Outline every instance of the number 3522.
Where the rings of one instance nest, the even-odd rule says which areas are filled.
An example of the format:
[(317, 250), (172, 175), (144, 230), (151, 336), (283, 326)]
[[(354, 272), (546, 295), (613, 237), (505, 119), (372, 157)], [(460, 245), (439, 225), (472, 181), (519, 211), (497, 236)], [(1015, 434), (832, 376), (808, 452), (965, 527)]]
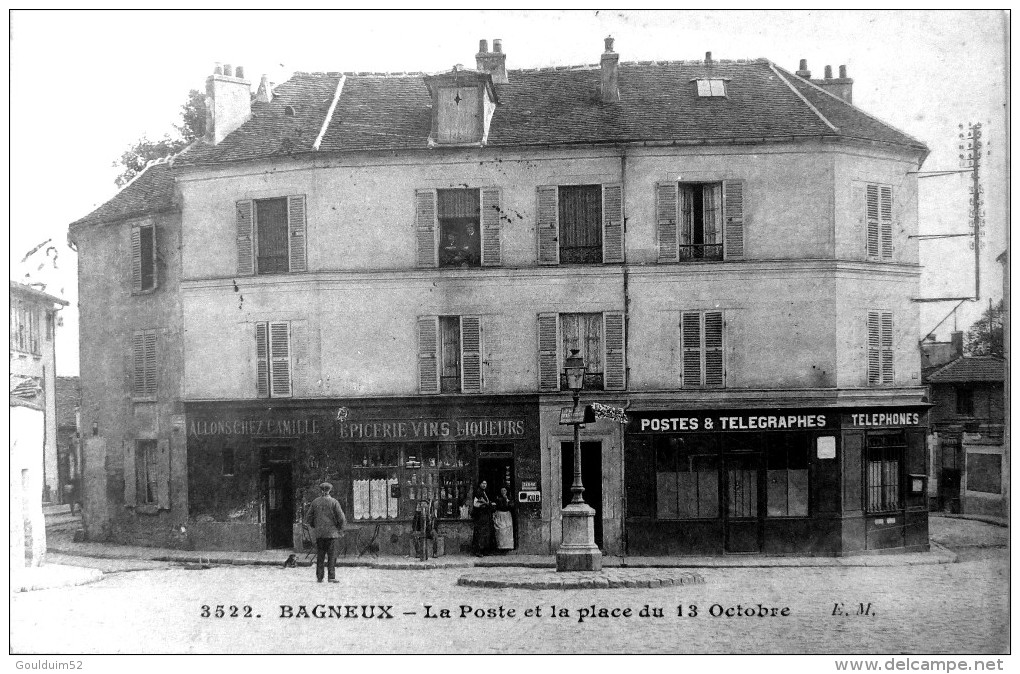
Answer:
[(201, 605), (200, 617), (205, 618), (256, 618), (261, 616), (254, 614), (252, 606), (247, 605), (242, 606), (230, 605), (218, 605), (214, 606), (206, 605)]

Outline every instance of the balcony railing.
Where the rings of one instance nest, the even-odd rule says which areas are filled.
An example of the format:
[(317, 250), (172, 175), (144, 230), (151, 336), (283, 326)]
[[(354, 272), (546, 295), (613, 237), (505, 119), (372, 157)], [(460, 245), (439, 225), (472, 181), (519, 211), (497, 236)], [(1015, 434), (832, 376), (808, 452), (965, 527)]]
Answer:
[(715, 244), (699, 244), (681, 245), (679, 248), (681, 260), (723, 260), (723, 243), (717, 243)]

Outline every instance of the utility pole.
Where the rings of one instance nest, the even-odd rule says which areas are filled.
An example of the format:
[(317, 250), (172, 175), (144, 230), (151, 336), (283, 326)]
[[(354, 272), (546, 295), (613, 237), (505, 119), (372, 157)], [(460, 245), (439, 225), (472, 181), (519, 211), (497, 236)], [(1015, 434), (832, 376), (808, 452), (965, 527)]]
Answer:
[(984, 233), (985, 212), (983, 208), (983, 187), (980, 181), (981, 160), (984, 153), (985, 142), (983, 142), (983, 124), (979, 123), (959, 124), (960, 132), (959, 155), (961, 168), (968, 168), (972, 170), (972, 183), (970, 189), (971, 222), (973, 240), (970, 244), (970, 248), (974, 250), (975, 258), (975, 300), (980, 299), (980, 250)]

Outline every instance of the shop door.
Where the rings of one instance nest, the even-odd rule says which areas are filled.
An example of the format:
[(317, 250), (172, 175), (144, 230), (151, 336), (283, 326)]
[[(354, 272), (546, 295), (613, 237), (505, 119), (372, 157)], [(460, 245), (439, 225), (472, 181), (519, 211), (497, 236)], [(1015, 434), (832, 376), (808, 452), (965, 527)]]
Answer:
[(294, 497), (292, 473), (292, 464), (288, 462), (271, 462), (261, 469), (261, 496), (264, 510), (266, 527), (266, 547), (270, 549), (293, 548)]
[[(584, 487), (583, 497), (586, 504), (595, 510), (594, 527), (595, 542), (599, 549), (603, 548), (603, 520), (602, 467), (602, 442), (581, 442), (582, 460), (582, 483)], [(573, 482), (573, 442), (561, 442), (562, 497), (562, 503), (564, 507), (569, 504), (572, 498), (571, 486)]]
[(483, 481), (487, 482), (486, 492), (491, 502), (499, 495), (501, 487), (506, 486), (510, 497), (514, 496), (512, 453), (496, 453), (490, 454), (480, 453), (478, 461), (478, 478), (475, 487)]
[(725, 505), (725, 553), (758, 553), (762, 552), (763, 524), (761, 502), (762, 489), (761, 453), (729, 455), (725, 457), (726, 500)]

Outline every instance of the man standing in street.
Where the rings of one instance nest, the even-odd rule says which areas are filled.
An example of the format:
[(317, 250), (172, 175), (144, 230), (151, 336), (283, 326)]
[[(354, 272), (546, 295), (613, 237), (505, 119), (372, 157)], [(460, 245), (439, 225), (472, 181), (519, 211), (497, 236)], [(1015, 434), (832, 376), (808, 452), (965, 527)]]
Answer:
[(321, 495), (311, 503), (304, 517), (304, 523), (309, 527), (316, 542), (317, 551), (316, 564), (316, 576), (319, 583), (323, 582), (324, 570), (324, 559), (328, 557), (328, 582), (333, 583), (338, 582), (335, 576), (337, 549), (337, 540), (341, 535), (346, 523), (346, 519), (339, 502), (330, 495), (332, 485), (326, 481), (320, 484)]

